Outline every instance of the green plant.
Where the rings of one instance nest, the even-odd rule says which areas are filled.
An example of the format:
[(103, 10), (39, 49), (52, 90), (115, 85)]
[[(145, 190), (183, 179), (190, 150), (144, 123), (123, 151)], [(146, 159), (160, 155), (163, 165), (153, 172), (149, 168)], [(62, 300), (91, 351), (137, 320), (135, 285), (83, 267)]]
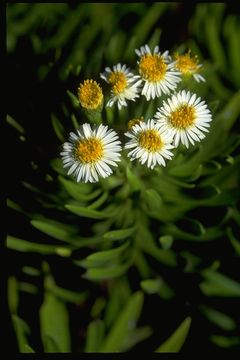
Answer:
[[(228, 14), (225, 4), (198, 4), (190, 20), (188, 37), (180, 47), (174, 42), (173, 51), (184, 51), (189, 48), (203, 60), (206, 83), (196, 88), (196, 83), (187, 83), (188, 88), (207, 100), (213, 115), (211, 130), (204, 141), (188, 150), (181, 148), (163, 171), (161, 167), (153, 172), (138, 165), (133, 166), (124, 158), (114, 175), (95, 184), (78, 184), (67, 176), (59, 156), (60, 148), (71, 128), (78, 128), (85, 115), (79, 111), (79, 105), (74, 95), (81, 77), (95, 77), (107, 63), (113, 64), (121, 59), (131, 65), (135, 62), (134, 49), (146, 42), (153, 46), (162, 42), (158, 19), (176, 11), (176, 4), (130, 4), (123, 6), (116, 4), (81, 4), (72, 9), (66, 4), (8, 4), (8, 49), (10, 56), (17, 52), (18, 40), (27, 35), (31, 42), (33, 55), (37, 57), (36, 79), (40, 85), (54, 77), (61, 102), (45, 110), (55, 132), (50, 135), (56, 149), (47, 160), (47, 170), (38, 163), (31, 169), (41, 175), (42, 183), (27, 181), (23, 175), (21, 189), (32, 204), (19, 201), (17, 194), (12, 191), (9, 195), (8, 204), (12, 218), (27, 223), (27, 231), (9, 227), (7, 246), (20, 264), (17, 272), (11, 271), (8, 281), (9, 305), (20, 352), (69, 352), (73, 351), (100, 352), (111, 352), (145, 348), (150, 351), (179, 351), (186, 340), (198, 338), (198, 323), (203, 324), (205, 346), (211, 341), (213, 347), (238, 347), (239, 343), (234, 305), (240, 296), (240, 287), (235, 269), (240, 253), (237, 232), (239, 225), (239, 146), (240, 140), (237, 124), (239, 117), (239, 75), (237, 60), (240, 48), (239, 39), (239, 16)], [(134, 104), (119, 111), (115, 108), (104, 108), (102, 115), (108, 124), (121, 131), (132, 116)], [(31, 149), (35, 148), (28, 127), (23, 125), (9, 108), (8, 122)], [(27, 296), (33, 301), (40, 297), (38, 322), (32, 319), (25, 320), (26, 312), (21, 303)], [(148, 103), (141, 101), (138, 108), (139, 116), (151, 117), (156, 109), (157, 101)], [(129, 34), (118, 23), (131, 12), (137, 19)], [(37, 341), (31, 333), (35, 323), (41, 330)], [(160, 314), (157, 325), (150, 316), (151, 310)], [(179, 316), (174, 310), (177, 302), (181, 312)], [(109, 21), (103, 22), (99, 14), (107, 16)], [(190, 347), (187, 341), (182, 349)], [(40, 36), (44, 29), (46, 36)], [(18, 260), (23, 254), (23, 261)]]

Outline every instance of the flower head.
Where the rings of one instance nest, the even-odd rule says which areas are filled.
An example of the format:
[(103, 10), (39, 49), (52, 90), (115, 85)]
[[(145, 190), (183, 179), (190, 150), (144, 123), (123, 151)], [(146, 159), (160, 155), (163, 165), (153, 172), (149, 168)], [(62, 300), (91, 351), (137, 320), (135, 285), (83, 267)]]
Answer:
[(116, 101), (119, 109), (123, 106), (127, 106), (126, 100), (130, 100), (135, 101), (135, 98), (139, 97), (138, 93), (139, 91), (139, 86), (141, 82), (138, 75), (133, 75), (127, 67), (119, 63), (113, 66), (113, 71), (108, 67), (106, 67), (104, 72), (100, 74), (100, 77), (106, 81), (111, 87), (111, 92), (109, 101), (107, 102), (107, 106), (112, 106)]
[(158, 111), (154, 117), (163, 131), (168, 131), (173, 136), (174, 142), (174, 146), (178, 146), (180, 140), (187, 148), (189, 145), (189, 141), (193, 146), (195, 141), (199, 141), (205, 137), (204, 132), (208, 132), (209, 123), (212, 119), (211, 113), (207, 108), (205, 101), (201, 101), (200, 97), (197, 98), (197, 94), (192, 94), (188, 91), (182, 90), (166, 100), (167, 102), (163, 101), (163, 105)]
[(112, 130), (108, 130), (108, 126), (101, 125), (92, 129), (89, 124), (85, 123), (77, 130), (77, 134), (70, 132), (69, 142), (65, 142), (63, 145), (63, 152), (61, 152), (63, 163), (63, 167), (69, 167), (68, 175), (72, 174), (76, 177), (77, 181), (90, 182), (97, 182), (100, 177), (106, 178), (113, 172), (109, 165), (117, 166), (116, 162), (120, 161), (120, 155), (121, 147), (116, 132)]
[(148, 100), (153, 99), (156, 97), (160, 97), (162, 93), (165, 94), (169, 94), (171, 90), (175, 90), (177, 83), (181, 81), (180, 72), (174, 68), (175, 62), (171, 62), (171, 59), (166, 50), (162, 55), (159, 51), (159, 47), (157, 45), (154, 49), (153, 54), (150, 50), (149, 46), (145, 45), (140, 48), (135, 50), (136, 53), (140, 58), (139, 62), (138, 60), (139, 73), (142, 79), (145, 83), (142, 89), (142, 93), (146, 98)]
[(79, 85), (78, 92), (79, 101), (82, 107), (88, 110), (95, 110), (101, 106), (103, 99), (103, 95), (101, 87), (97, 84), (97, 82), (91, 79), (92, 80), (84, 80), (84, 83)]
[(140, 118), (135, 118), (128, 121), (128, 129), (131, 130), (134, 125), (139, 124), (142, 122), (144, 122), (144, 119), (142, 115)]
[(180, 55), (178, 53), (174, 54), (174, 59), (176, 60), (176, 64), (175, 67), (185, 76), (193, 76), (194, 78), (197, 82), (204, 81), (205, 81), (205, 79), (201, 74), (200, 76), (199, 72), (203, 64), (199, 64), (199, 61), (197, 55), (193, 56), (191, 56), (191, 52), (190, 49), (187, 53)]
[(153, 169), (157, 164), (165, 166), (166, 164), (164, 158), (169, 159), (174, 155), (168, 150), (174, 148), (171, 144), (172, 140), (171, 136), (165, 132), (161, 131), (160, 127), (151, 119), (146, 122), (141, 122), (137, 124), (132, 127), (131, 131), (125, 133), (125, 135), (131, 139), (127, 142), (125, 146), (126, 149), (133, 149), (128, 153), (128, 157), (130, 157), (131, 161), (135, 159), (139, 159), (140, 163), (143, 164), (147, 162), (147, 167)]

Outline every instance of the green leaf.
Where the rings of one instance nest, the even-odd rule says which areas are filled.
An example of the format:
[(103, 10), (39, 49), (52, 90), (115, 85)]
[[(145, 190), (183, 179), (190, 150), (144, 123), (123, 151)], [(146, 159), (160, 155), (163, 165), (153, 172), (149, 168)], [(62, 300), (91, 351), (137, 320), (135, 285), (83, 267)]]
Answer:
[(59, 180), (63, 185), (66, 190), (72, 197), (78, 201), (89, 201), (97, 197), (101, 192), (101, 190), (99, 189), (92, 191), (91, 187), (90, 187), (86, 184), (75, 183), (70, 180), (66, 180), (63, 176), (59, 176)]
[(130, 227), (132, 228), (128, 228), (119, 230), (107, 231), (109, 232), (105, 233), (103, 237), (107, 239), (114, 240), (120, 240), (125, 239), (131, 237), (134, 233), (136, 229), (135, 227)]
[(59, 352), (71, 352), (70, 344), (69, 321), (68, 312), (65, 304), (61, 301), (54, 295), (52, 293), (46, 292), (45, 294), (44, 301), (40, 309), (40, 316), (41, 334), (45, 352), (55, 352), (54, 349), (49, 349), (49, 344), (47, 344), (46, 337), (51, 338), (56, 345)]
[(134, 61), (134, 50), (136, 47), (136, 43), (137, 39), (135, 34), (133, 34), (126, 44), (126, 48), (123, 54), (122, 53), (123, 59), (123, 61), (127, 63)]
[(99, 198), (89, 205), (89, 208), (92, 209), (96, 209), (98, 208), (105, 203), (105, 202), (108, 198), (109, 194), (106, 190), (105, 192), (103, 192), (101, 196)]
[(227, 234), (229, 239), (237, 254), (240, 256), (240, 242), (238, 241), (234, 235), (233, 231), (231, 227), (228, 227), (227, 230)]
[(56, 116), (52, 113), (51, 116), (51, 120), (53, 128), (59, 140), (63, 143), (65, 139), (64, 136), (64, 128), (60, 121), (58, 120)]
[(22, 320), (19, 316), (15, 315), (12, 315), (12, 319), (17, 339), (19, 351), (21, 353), (27, 353), (29, 352), (27, 348), (26, 349), (26, 345), (28, 345), (28, 341), (27, 338), (30, 333), (30, 329), (26, 322)]
[(184, 271), (187, 272), (195, 272), (197, 267), (202, 261), (202, 259), (198, 256), (195, 255), (188, 251), (181, 251), (180, 254), (185, 260), (186, 262), (186, 266), (185, 264)]
[(29, 353), (35, 353), (35, 352), (32, 347), (31, 347), (27, 344), (25, 344), (24, 347), (25, 351), (22, 352)]
[(157, 294), (164, 299), (170, 299), (174, 296), (174, 292), (173, 291), (162, 278), (158, 278), (156, 279), (146, 279), (141, 281), (140, 284), (143, 290), (148, 294)]
[(103, 211), (92, 210), (92, 209), (75, 205), (72, 205), (68, 204), (70, 205), (65, 205), (66, 208), (73, 213), (80, 216), (93, 219), (105, 219), (110, 217), (114, 214), (112, 213), (107, 213)]
[(181, 349), (186, 339), (190, 329), (191, 322), (191, 318), (187, 317), (175, 331), (166, 341), (157, 348), (155, 352), (179, 352)]
[(16, 203), (10, 199), (7, 199), (7, 206), (12, 209), (18, 212), (22, 213), (26, 215), (26, 212)]
[(84, 278), (95, 281), (99, 281), (108, 279), (112, 279), (116, 277), (118, 277), (124, 274), (128, 269), (131, 265), (132, 261), (132, 257), (131, 259), (124, 263), (119, 265), (117, 263), (115, 266), (103, 267), (95, 268), (97, 267), (92, 268), (88, 268), (86, 272), (83, 276)]
[(66, 225), (59, 222), (48, 219), (43, 219), (45, 220), (33, 220), (32, 219), (31, 224), (40, 231), (56, 239), (61, 241), (65, 241), (70, 243), (73, 242), (74, 244), (74, 235), (76, 235), (76, 231), (77, 232), (75, 228), (69, 225)]
[(41, 275), (39, 274), (41, 274), (39, 270), (33, 267), (28, 266), (24, 266), (22, 269), (22, 273), (23, 272), (28, 275), (36, 277)]
[(170, 249), (172, 245), (174, 239), (173, 236), (169, 235), (163, 235), (165, 236), (161, 236), (159, 239), (160, 244), (161, 244), (163, 249)]
[(141, 276), (141, 278), (147, 278), (152, 275), (152, 270), (151, 270), (149, 265), (143, 253), (139, 248), (138, 246), (135, 247), (134, 260), (134, 264), (136, 267), (138, 271)]
[[(220, 125), (220, 129), (221, 128), (226, 132), (230, 131), (235, 122), (236, 120), (237, 122), (240, 112), (239, 106), (240, 98), (240, 89), (238, 92), (234, 93), (234, 94), (229, 100), (222, 111), (219, 113), (215, 122), (215, 123)], [(216, 131), (216, 129), (213, 130)]]
[(44, 334), (42, 336), (42, 341), (44, 344), (44, 352), (47, 353), (59, 353), (61, 352), (56, 342), (51, 336)]
[(151, 37), (148, 42), (149, 47), (153, 49), (154, 49), (155, 46), (159, 45), (160, 41), (160, 38), (162, 33), (162, 29), (160, 28), (156, 28), (154, 31), (153, 35)]
[(216, 100), (214, 100), (208, 103), (208, 107), (212, 114), (215, 114), (217, 109), (218, 109), (220, 102), (218, 99)]
[[(34, 252), (44, 254), (55, 254), (61, 248), (54, 245), (46, 245), (28, 241), (11, 236), (7, 236), (7, 248), (23, 252)], [(65, 249), (69, 251), (70, 249), (66, 247), (61, 249)]]
[(211, 89), (216, 95), (219, 99), (227, 101), (226, 100), (231, 96), (232, 92), (229, 89), (229, 88), (224, 85), (221, 79), (220, 75), (216, 70), (217, 65), (212, 66), (209, 62), (205, 60), (204, 65), (205, 70), (204, 74), (206, 79), (208, 80), (208, 84)]
[(146, 279), (141, 281), (140, 285), (145, 292), (149, 294), (153, 294), (158, 293), (159, 289), (160, 291), (161, 283), (161, 279)]
[(19, 285), (19, 290), (22, 291), (32, 294), (37, 294), (38, 292), (38, 288), (35, 286), (29, 283), (24, 282), (20, 282)]
[(75, 129), (76, 130), (78, 130), (80, 126), (77, 120), (75, 115), (73, 114), (72, 113), (71, 118), (72, 122)]
[(236, 328), (236, 324), (234, 320), (232, 318), (225, 314), (214, 309), (202, 305), (201, 307), (200, 305), (200, 309), (207, 318), (212, 322), (218, 326), (222, 329), (227, 331), (231, 331), (235, 329)]
[(56, 285), (52, 285), (54, 286), (49, 287), (49, 289), (56, 297), (60, 298), (60, 300), (73, 303), (78, 305), (84, 303), (86, 300), (88, 296), (88, 291), (81, 292), (77, 293), (79, 292), (70, 291), (70, 290), (59, 287)]
[(11, 314), (17, 314), (17, 312), (19, 301), (18, 287), (18, 283), (16, 278), (12, 276), (11, 275), (8, 279), (8, 304)]
[(212, 342), (218, 346), (224, 348), (230, 348), (240, 344), (239, 336), (228, 337), (214, 334), (210, 338), (211, 342)]
[[(85, 259), (87, 264), (91, 264), (91, 266), (97, 266), (101, 265), (106, 262), (110, 261), (112, 262), (116, 259), (121, 255), (122, 255), (124, 251), (128, 248), (129, 244), (129, 242), (125, 242), (124, 244), (116, 248), (108, 250), (102, 251), (97, 252), (90, 255)], [(84, 264), (84, 259), (83, 262)]]
[(138, 191), (142, 189), (143, 185), (139, 178), (134, 173), (127, 165), (126, 172), (127, 180), (128, 180), (130, 187), (133, 192), (136, 191)]
[(93, 320), (88, 326), (86, 340), (85, 352), (90, 353), (98, 352), (101, 345), (103, 341), (104, 333), (104, 322), (100, 320)]
[(234, 297), (240, 297), (240, 284), (234, 280), (218, 272), (210, 270), (203, 270), (202, 273), (203, 277), (207, 280), (205, 280), (199, 284), (200, 288), (203, 293), (208, 296), (213, 296)]
[(74, 108), (79, 108), (80, 104), (79, 106), (79, 101), (78, 99), (71, 91), (67, 90), (67, 93), (69, 97)]
[(56, 254), (57, 254), (63, 257), (69, 257), (71, 256), (72, 250), (68, 248), (64, 247), (57, 247), (56, 250)]
[(105, 110), (107, 122), (108, 125), (111, 125), (113, 123), (114, 119), (114, 108), (112, 107), (106, 107)]
[(135, 27), (134, 32), (137, 36), (137, 46), (143, 45), (147, 40), (148, 35), (154, 24), (160, 19), (162, 14), (166, 11), (169, 6), (169, 4), (165, 3), (155, 3), (150, 7), (148, 9), (144, 15)]
[(126, 43), (126, 34), (121, 30), (119, 30), (112, 34), (108, 43), (108, 46), (105, 47), (105, 56), (108, 62), (116, 63), (120, 57), (123, 52), (124, 52), (124, 48)]
[(229, 67), (232, 75), (232, 79), (238, 89), (240, 86), (240, 77), (238, 69), (239, 67), (238, 62), (239, 60), (238, 55), (240, 52), (240, 43), (238, 33), (239, 35), (239, 24), (237, 21), (237, 17), (231, 15), (226, 18), (224, 25), (225, 36), (226, 36), (228, 43), (228, 51), (230, 63), (230, 67)]
[(99, 352), (121, 352), (123, 348), (127, 338), (130, 336), (141, 313), (143, 304), (144, 297), (142, 292), (138, 291), (129, 298), (127, 303), (119, 315), (109, 333), (106, 337), (102, 345), (99, 350)]
[(147, 206), (147, 212), (150, 211), (157, 212), (160, 210), (162, 202), (162, 198), (161, 197), (157, 191), (153, 189), (147, 189), (142, 193), (143, 195), (143, 197)]
[(66, 169), (63, 168), (63, 164), (61, 159), (59, 158), (54, 158), (50, 160), (50, 164), (54, 171), (58, 172), (57, 173), (62, 175), (66, 175)]
[(82, 67), (79, 63), (79, 65), (77, 65), (74, 71), (75, 75), (78, 76), (79, 76), (79, 75), (81, 71)]
[(234, 207), (232, 216), (236, 223), (240, 226), (240, 211), (239, 211), (235, 208)]
[(9, 115), (7, 114), (6, 120), (9, 125), (10, 125), (18, 131), (19, 133), (24, 134), (25, 131), (23, 127), (15, 120)]
[(152, 234), (147, 227), (142, 224), (141, 225), (141, 220), (139, 220), (137, 233), (136, 236), (136, 240), (140, 248), (145, 252), (149, 254), (155, 258), (160, 262), (168, 266), (173, 266), (173, 267), (177, 265), (176, 255), (169, 249), (161, 249), (157, 247)]
[(103, 297), (97, 297), (91, 309), (91, 310), (90, 314), (92, 318), (100, 318), (102, 313), (106, 306), (106, 299)]
[(175, 238), (187, 241), (194, 241), (199, 242), (206, 241), (210, 241), (220, 237), (223, 233), (223, 231), (218, 227), (213, 227), (205, 228), (200, 222), (193, 220), (189, 220), (188, 223), (192, 228), (189, 232), (183, 230), (179, 227), (172, 223), (167, 224), (162, 226), (162, 231), (163, 233), (170, 234)]
[(226, 69), (226, 62), (225, 53), (222, 43), (221, 45), (220, 37), (219, 37), (217, 25), (216, 25), (218, 20), (211, 15), (212, 14), (207, 14), (206, 17), (205, 26), (206, 38), (211, 55), (214, 60), (219, 67), (219, 68), (223, 73)]
[(151, 336), (153, 332), (151, 327), (147, 326), (146, 326), (135, 329), (131, 332), (131, 336), (128, 337), (123, 345), (122, 350), (124, 352), (125, 352), (130, 349), (138, 343), (146, 339), (150, 336)]
[(115, 322), (119, 314), (124, 306), (125, 306), (126, 302), (131, 295), (131, 290), (129, 284), (129, 282), (126, 276), (114, 280), (113, 286), (109, 289), (109, 298), (107, 304), (104, 318), (104, 322), (106, 326), (107, 329), (110, 329)]

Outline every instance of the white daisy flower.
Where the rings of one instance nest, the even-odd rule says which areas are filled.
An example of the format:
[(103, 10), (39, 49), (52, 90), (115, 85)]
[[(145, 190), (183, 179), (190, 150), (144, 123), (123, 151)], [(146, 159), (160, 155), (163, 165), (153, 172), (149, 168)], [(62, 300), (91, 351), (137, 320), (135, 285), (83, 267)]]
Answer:
[(141, 83), (140, 76), (134, 74), (129, 71), (131, 70), (124, 65), (119, 64), (113, 66), (113, 71), (108, 67), (106, 67), (104, 72), (100, 74), (100, 77), (106, 81), (111, 87), (111, 91), (110, 98), (106, 105), (111, 107), (116, 101), (119, 109), (120, 110), (122, 106), (127, 106), (126, 100), (130, 100), (135, 101), (135, 98), (139, 97), (139, 87)]
[(150, 50), (149, 46), (145, 45), (135, 50), (136, 54), (141, 58), (138, 62), (139, 70), (142, 79), (145, 83), (142, 89), (141, 94), (145, 96), (148, 102), (151, 98), (160, 97), (162, 93), (164, 94), (169, 94), (171, 90), (175, 90), (177, 83), (181, 81), (180, 72), (175, 69), (175, 62), (172, 62), (167, 50), (162, 55), (159, 51), (159, 47), (155, 46), (153, 53)]
[(138, 158), (141, 164), (147, 163), (147, 167), (153, 169), (157, 164), (165, 166), (166, 164), (164, 158), (169, 159), (173, 156), (172, 152), (168, 150), (173, 148), (172, 144), (171, 146), (172, 139), (171, 135), (166, 132), (163, 132), (153, 119), (147, 121), (147, 123), (140, 121), (138, 124), (134, 125), (130, 131), (124, 134), (131, 139), (127, 142), (125, 146), (126, 149), (133, 149), (127, 154), (131, 161)]
[(178, 53), (174, 54), (174, 58), (176, 62), (176, 66), (175, 64), (176, 69), (180, 71), (181, 72), (183, 76), (193, 76), (196, 81), (199, 82), (203, 81), (204, 82), (206, 81), (204, 77), (200, 74), (199, 75), (200, 70), (201, 72), (202, 64), (199, 64), (199, 61), (197, 55), (193, 56), (191, 56), (191, 52), (190, 49), (187, 53), (180, 55)]
[(192, 94), (188, 91), (182, 90), (166, 100), (167, 102), (163, 101), (163, 106), (159, 108), (154, 117), (163, 131), (168, 131), (172, 135), (174, 140), (173, 143), (176, 148), (180, 141), (188, 148), (190, 142), (193, 146), (195, 141), (201, 141), (205, 136), (204, 132), (208, 132), (212, 118), (211, 114), (205, 102), (200, 100), (202, 99), (195, 94)]
[(88, 123), (84, 123), (77, 132), (77, 134), (70, 132), (69, 142), (65, 142), (63, 145), (63, 152), (60, 153), (63, 161), (63, 167), (69, 168), (67, 175), (73, 174), (76, 178), (78, 183), (80, 181), (87, 183), (88, 182), (97, 182), (100, 177), (106, 178), (113, 172), (109, 165), (117, 166), (116, 162), (120, 161), (120, 154), (121, 148), (119, 139), (117, 133), (112, 130), (108, 130), (108, 126), (101, 125), (92, 129)]

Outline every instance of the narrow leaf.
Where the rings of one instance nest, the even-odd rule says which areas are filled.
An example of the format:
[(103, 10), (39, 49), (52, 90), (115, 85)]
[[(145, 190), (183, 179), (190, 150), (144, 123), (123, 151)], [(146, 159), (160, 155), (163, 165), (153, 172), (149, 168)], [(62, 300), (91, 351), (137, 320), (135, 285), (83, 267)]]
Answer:
[(26, 322), (16, 315), (12, 315), (12, 319), (17, 339), (19, 350), (20, 353), (26, 353), (30, 351), (27, 351), (26, 346), (28, 343), (28, 342), (27, 338), (30, 333), (30, 329)]
[(127, 243), (126, 241), (124, 244), (116, 248), (110, 250), (102, 251), (97, 252), (90, 255), (85, 259), (92, 261), (93, 262), (100, 263), (113, 260), (120, 256), (127, 248), (129, 245), (128, 241)]
[(86, 343), (85, 352), (89, 353), (93, 352), (97, 353), (102, 343), (104, 335), (104, 322), (100, 320), (94, 320), (96, 321), (92, 321), (88, 326), (87, 332)]
[(64, 128), (60, 121), (57, 118), (54, 114), (51, 114), (51, 120), (53, 128), (58, 138), (61, 142), (64, 142), (65, 138), (64, 140)]
[(48, 219), (44, 219), (44, 221), (36, 220), (32, 220), (31, 223), (34, 227), (46, 234), (56, 239), (63, 241), (71, 242), (71, 240), (73, 236), (73, 234), (76, 234), (76, 230), (73, 226), (63, 224), (59, 222)]
[(229, 239), (237, 254), (240, 256), (240, 242), (238, 241), (234, 235), (233, 231), (231, 227), (228, 227), (227, 230), (227, 234)]
[(118, 352), (122, 351), (124, 345), (128, 337), (134, 328), (137, 321), (141, 313), (144, 298), (143, 297), (143, 293), (139, 291), (133, 294), (129, 299), (127, 303), (119, 315), (117, 319), (109, 333), (105, 339), (100, 349), (100, 352)]
[(240, 297), (240, 284), (234, 280), (218, 272), (209, 270), (205, 270), (201, 273), (205, 279), (201, 284), (200, 282), (200, 287), (203, 293), (209, 296), (214, 296), (235, 297)]
[(240, 341), (239, 336), (228, 337), (214, 334), (214, 335), (211, 336), (210, 339), (213, 343), (222, 348), (230, 348), (235, 346), (240, 345)]
[(89, 268), (83, 276), (84, 278), (95, 281), (99, 281), (109, 279), (114, 279), (112, 278), (118, 277), (122, 275), (127, 271), (131, 264), (132, 263), (132, 259), (131, 259), (127, 262), (122, 264), (109, 267), (95, 268)]
[(80, 216), (88, 218), (97, 219), (103, 219), (108, 218), (112, 216), (112, 214), (108, 213), (102, 211), (102, 212), (88, 208), (75, 205), (65, 205), (66, 208), (73, 213)]
[(101, 192), (101, 191), (102, 190), (98, 189), (95, 191), (91, 191), (92, 189), (87, 185), (89, 184), (80, 184), (75, 182), (75, 183), (70, 180), (68, 180), (61, 176), (59, 176), (59, 180), (63, 185), (66, 190), (72, 197), (78, 201), (89, 201), (97, 197)]
[(131, 336), (129, 336), (126, 340), (125, 344), (123, 346), (122, 351), (126, 351), (129, 350), (138, 343), (141, 342), (151, 336), (153, 332), (151, 327), (147, 326), (146, 326), (135, 329), (131, 332)]
[(186, 339), (190, 329), (191, 322), (191, 318), (187, 317), (175, 331), (166, 341), (157, 348), (156, 352), (179, 352), (181, 349)]
[(78, 99), (71, 91), (67, 90), (67, 93), (69, 97), (74, 108), (79, 108), (79, 101)]
[(46, 341), (46, 336), (52, 338), (60, 352), (71, 352), (70, 345), (69, 321), (67, 309), (64, 303), (61, 301), (54, 295), (46, 291), (44, 301), (40, 309), (40, 319), (42, 339), (45, 351), (48, 352)]
[(121, 240), (130, 237), (135, 231), (135, 227), (130, 227), (132, 228), (128, 228), (119, 230), (108, 231), (108, 232), (104, 234), (104, 238), (114, 240)]
[(129, 167), (127, 167), (126, 172), (127, 179), (129, 183), (130, 187), (132, 191), (139, 191), (143, 186), (140, 180)]
[[(55, 245), (47, 245), (28, 241), (11, 236), (7, 236), (7, 248), (23, 252), (34, 252), (44, 254), (56, 254), (59, 248)], [(70, 249), (68, 248), (64, 248), (69, 251)]]
[(200, 306), (200, 309), (207, 318), (212, 322), (224, 330), (229, 331), (231, 331), (235, 329), (236, 325), (235, 321), (232, 318), (225, 314), (214, 309), (210, 308), (206, 306)]
[(19, 132), (22, 134), (25, 132), (23, 127), (15, 120), (9, 115), (7, 115), (6, 119), (7, 123), (13, 127)]

